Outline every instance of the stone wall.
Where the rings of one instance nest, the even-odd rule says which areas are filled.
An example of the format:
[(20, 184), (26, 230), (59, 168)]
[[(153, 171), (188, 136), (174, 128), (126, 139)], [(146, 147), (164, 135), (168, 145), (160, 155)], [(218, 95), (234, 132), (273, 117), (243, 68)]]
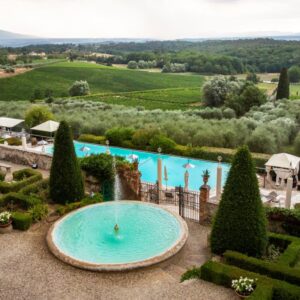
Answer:
[(133, 163), (133, 169), (129, 167), (131, 166), (125, 165), (121, 167), (123, 168), (119, 168), (118, 172), (122, 180), (126, 182), (126, 184), (134, 193), (137, 197), (140, 193), (140, 190), (141, 174), (138, 169), (138, 163)]
[(26, 166), (30, 166), (34, 163), (36, 163), (40, 169), (46, 170), (50, 170), (52, 161), (52, 156), (48, 154), (28, 149), (25, 150), (19, 147), (15, 146), (9, 146), (0, 144), (0, 160), (8, 161), (9, 162)]

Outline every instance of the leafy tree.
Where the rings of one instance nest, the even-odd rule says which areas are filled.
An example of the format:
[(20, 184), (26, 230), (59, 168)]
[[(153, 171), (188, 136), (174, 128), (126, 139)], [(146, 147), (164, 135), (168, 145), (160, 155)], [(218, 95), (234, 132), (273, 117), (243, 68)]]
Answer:
[(25, 116), (25, 123), (28, 128), (32, 128), (33, 127), (49, 120), (53, 120), (55, 119), (54, 116), (47, 106), (37, 105), (31, 107), (26, 111)]
[(41, 99), (43, 98), (43, 94), (41, 90), (39, 89), (35, 89), (31, 98), (33, 100)]
[(283, 68), (281, 71), (280, 75), (279, 80), (277, 91), (276, 99), (289, 99), (290, 93), (290, 87), (289, 89), (290, 82), (289, 84), (288, 70), (287, 68)]
[(137, 69), (138, 67), (138, 63), (135, 61), (129, 61), (127, 67), (129, 69)]
[(229, 80), (225, 78), (216, 77), (204, 85), (203, 89), (204, 99), (204, 104), (207, 106), (215, 107), (222, 106), (229, 95), (236, 93), (239, 89), (239, 83), (233, 81), (229, 81)]
[(300, 156), (300, 132), (299, 132), (296, 137), (294, 143), (294, 148), (295, 154)]
[(90, 94), (90, 90), (89, 85), (87, 81), (84, 81), (80, 80), (82, 81), (75, 81), (69, 90), (69, 91), (70, 96), (82, 96)]
[(267, 99), (265, 93), (252, 83), (247, 82), (240, 90), (238, 95), (232, 95), (225, 100), (225, 105), (235, 110), (235, 111), (239, 116), (243, 115), (247, 112), (254, 106), (260, 106), (265, 103), (266, 103)]
[(62, 121), (55, 136), (54, 151), (50, 174), (50, 196), (52, 200), (60, 204), (64, 204), (81, 200), (84, 196), (84, 186), (81, 171), (76, 156), (73, 141), (71, 130), (67, 122)]
[(253, 73), (248, 73), (246, 77), (246, 80), (251, 82), (255, 84), (259, 83), (260, 82), (260, 78), (258, 77), (256, 73), (252, 72)]
[(161, 148), (162, 152), (167, 153), (172, 153), (176, 146), (176, 143), (171, 139), (163, 135), (155, 135), (150, 141), (150, 149), (153, 151), (157, 151), (158, 148)]
[(240, 147), (234, 157), (233, 161), (225, 186), (213, 226), (211, 236), (211, 248), (213, 253), (221, 254), (228, 250), (237, 251), (251, 256), (258, 257), (262, 256), (265, 252), (267, 242), (266, 219), (265, 213), (260, 196), (259, 189), (254, 166), (250, 153), (247, 146)]
[(130, 141), (132, 138), (134, 131), (133, 129), (129, 128), (124, 128), (114, 127), (114, 128), (107, 130), (105, 133), (106, 138), (109, 140), (110, 144), (114, 145), (118, 145), (118, 146), (122, 145), (125, 141)]
[(295, 83), (296, 83), (300, 82), (300, 67), (298, 66), (293, 66), (288, 70), (288, 74), (290, 82)]

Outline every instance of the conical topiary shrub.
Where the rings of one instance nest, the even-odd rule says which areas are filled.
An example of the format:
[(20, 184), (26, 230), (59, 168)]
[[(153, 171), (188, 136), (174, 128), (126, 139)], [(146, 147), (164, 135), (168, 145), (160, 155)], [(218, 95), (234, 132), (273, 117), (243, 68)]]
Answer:
[(233, 160), (232, 164), (224, 189), (217, 213), (214, 222), (211, 235), (211, 251), (216, 254), (221, 254), (228, 250), (237, 251), (246, 254), (250, 256), (259, 257), (264, 254), (267, 243), (266, 219), (265, 213), (260, 196), (259, 189), (254, 166), (248, 147), (244, 146), (239, 148)]
[(280, 75), (279, 80), (277, 91), (276, 99), (289, 99), (290, 93), (290, 85), (288, 73), (288, 69), (287, 68), (283, 68), (281, 71)]
[(69, 126), (67, 122), (62, 121), (55, 136), (54, 151), (50, 175), (50, 196), (53, 201), (58, 203), (65, 204), (71, 202), (77, 201), (82, 199), (84, 195), (84, 187), (83, 180), (81, 172), (76, 156), (73, 141), (72, 134)]

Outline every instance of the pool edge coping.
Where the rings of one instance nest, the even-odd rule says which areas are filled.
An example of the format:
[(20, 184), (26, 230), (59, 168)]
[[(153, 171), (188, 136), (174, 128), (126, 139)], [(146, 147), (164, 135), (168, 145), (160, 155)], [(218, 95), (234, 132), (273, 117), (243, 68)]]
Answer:
[(151, 266), (157, 264), (161, 263), (169, 259), (178, 253), (182, 249), (186, 242), (188, 238), (189, 233), (187, 224), (183, 218), (174, 212), (167, 209), (156, 204), (141, 201), (129, 200), (123, 200), (119, 202), (126, 203), (134, 203), (139, 204), (148, 205), (159, 208), (173, 215), (179, 223), (181, 229), (181, 233), (178, 239), (167, 249), (161, 254), (141, 261), (129, 263), (107, 264), (97, 264), (79, 260), (67, 255), (61, 251), (56, 245), (53, 240), (53, 232), (58, 224), (65, 218), (70, 215), (76, 213), (77, 211), (87, 209), (85, 208), (98, 205), (102, 205), (109, 202), (93, 204), (77, 209), (63, 216), (56, 221), (49, 229), (46, 236), (46, 240), (48, 247), (52, 254), (62, 261), (68, 264), (78, 268), (92, 271), (107, 272), (114, 271), (119, 272), (132, 270)]

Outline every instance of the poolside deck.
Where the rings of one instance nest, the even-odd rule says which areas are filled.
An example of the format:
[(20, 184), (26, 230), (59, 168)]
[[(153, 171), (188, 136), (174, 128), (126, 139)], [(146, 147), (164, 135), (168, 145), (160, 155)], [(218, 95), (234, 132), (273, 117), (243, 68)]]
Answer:
[(181, 253), (168, 263), (147, 269), (123, 273), (98, 273), (77, 269), (66, 264), (55, 258), (49, 251), (45, 241), (45, 236), (50, 224), (44, 224), (37, 228), (33, 227), (28, 232), (21, 232), (15, 231), (11, 234), (1, 235), (0, 254), (0, 299), (81, 299), (177, 299), (232, 300), (237, 299), (233, 291), (199, 280), (194, 280), (183, 283), (179, 282), (181, 274), (189, 267), (202, 264), (209, 258), (209, 252), (206, 246), (208, 227), (203, 227), (196, 223), (188, 222), (190, 234), (187, 244)]

